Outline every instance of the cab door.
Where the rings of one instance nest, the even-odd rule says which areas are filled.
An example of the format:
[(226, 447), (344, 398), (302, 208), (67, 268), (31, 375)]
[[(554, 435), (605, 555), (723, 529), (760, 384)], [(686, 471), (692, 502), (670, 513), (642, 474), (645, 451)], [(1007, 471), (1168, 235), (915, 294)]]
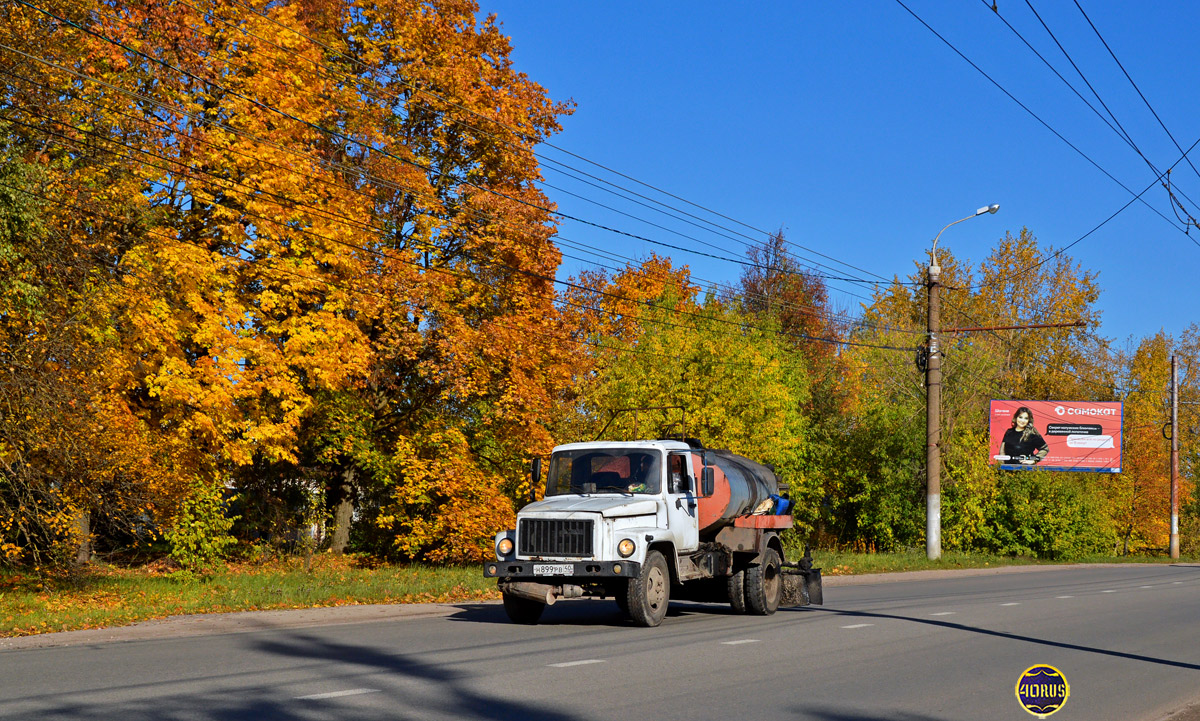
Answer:
[(666, 494), (668, 525), (680, 553), (695, 550), (699, 545), (698, 528), (697, 480), (688, 461), (690, 454), (686, 452), (669, 453), (666, 476), (667, 488)]

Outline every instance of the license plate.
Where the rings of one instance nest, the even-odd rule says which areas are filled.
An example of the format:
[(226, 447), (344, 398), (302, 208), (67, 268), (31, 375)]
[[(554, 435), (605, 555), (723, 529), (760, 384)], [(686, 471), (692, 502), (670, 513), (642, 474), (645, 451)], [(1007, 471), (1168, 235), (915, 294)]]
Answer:
[(571, 575), (575, 572), (573, 564), (534, 564), (534, 574), (539, 576), (550, 575)]

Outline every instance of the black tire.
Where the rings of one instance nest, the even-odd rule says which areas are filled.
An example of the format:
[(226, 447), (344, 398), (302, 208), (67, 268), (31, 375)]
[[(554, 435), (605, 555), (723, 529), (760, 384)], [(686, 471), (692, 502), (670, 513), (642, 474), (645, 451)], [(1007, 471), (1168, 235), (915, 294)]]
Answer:
[(727, 585), (728, 599), (732, 609), (735, 614), (743, 614), (747, 613), (745, 590), (745, 569), (743, 568), (730, 575), (727, 579)]
[(537, 623), (546, 607), (544, 603), (509, 594), (502, 594), (504, 610), (511, 621), (518, 624), (533, 625)]
[(614, 593), (614, 598), (620, 610), (625, 616), (629, 617), (628, 593), (623, 589)]
[(781, 573), (781, 557), (772, 547), (763, 551), (763, 557), (760, 563), (746, 568), (745, 589), (746, 605), (749, 613), (756, 615), (772, 615), (778, 608), (783, 594), (783, 581)]
[(654, 627), (660, 624), (666, 614), (670, 595), (670, 577), (666, 561), (660, 552), (652, 550), (648, 553), (637, 578), (630, 579), (627, 589), (626, 600), (628, 617), (637, 625), (647, 627)]

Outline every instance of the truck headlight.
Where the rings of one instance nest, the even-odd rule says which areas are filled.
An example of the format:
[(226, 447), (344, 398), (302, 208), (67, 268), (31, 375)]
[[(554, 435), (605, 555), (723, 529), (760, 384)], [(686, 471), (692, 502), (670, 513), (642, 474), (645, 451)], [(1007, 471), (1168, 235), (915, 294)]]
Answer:
[(628, 558), (636, 551), (636, 543), (631, 539), (626, 538), (620, 541), (617, 547), (617, 551), (622, 558)]
[(511, 539), (507, 538), (502, 538), (497, 544), (496, 548), (497, 556), (502, 559), (510, 555), (513, 551), (514, 545)]

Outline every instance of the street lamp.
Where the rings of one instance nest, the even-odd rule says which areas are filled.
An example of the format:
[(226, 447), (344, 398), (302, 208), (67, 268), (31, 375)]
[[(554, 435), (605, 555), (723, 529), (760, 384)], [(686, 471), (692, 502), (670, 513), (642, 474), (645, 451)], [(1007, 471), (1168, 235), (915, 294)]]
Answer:
[(937, 235), (932, 244), (930, 264), (928, 270), (928, 350), (926, 364), (927, 413), (927, 462), (926, 535), (927, 557), (930, 561), (941, 557), (940, 478), (940, 437), (941, 353), (939, 337), (940, 329), (940, 269), (936, 256), (937, 242), (943, 232), (951, 226), (984, 214), (995, 214), (1000, 207), (997, 203), (977, 209), (975, 213), (946, 225)]
[(991, 205), (979, 208), (974, 214), (953, 222), (944, 227), (937, 235), (933, 242), (931, 254), (931, 268), (937, 268), (936, 253), (937, 243), (942, 233), (947, 229), (952, 226), (983, 214), (995, 214), (999, 209), (999, 204), (991, 204)]

